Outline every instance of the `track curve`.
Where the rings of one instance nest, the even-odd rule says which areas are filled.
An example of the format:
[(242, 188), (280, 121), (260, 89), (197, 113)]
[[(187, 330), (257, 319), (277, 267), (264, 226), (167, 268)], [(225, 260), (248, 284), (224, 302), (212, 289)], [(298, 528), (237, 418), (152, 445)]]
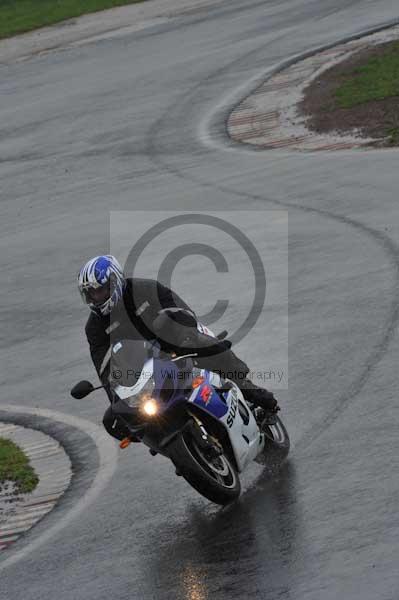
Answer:
[[(396, 151), (329, 154), (313, 156), (256, 153), (206, 142), (203, 123), (225, 97), (289, 57), (398, 17), (395, 1), (341, 0), (280, 2), (226, 2), (139, 33), (85, 45), (0, 68), (2, 79), (0, 170), (2, 189), (0, 243), (3, 271), (12, 282), (0, 300), (6, 342), (2, 347), (2, 398), (7, 405), (56, 411), (99, 424), (107, 402), (101, 396), (79, 403), (69, 398), (68, 390), (77, 379), (94, 377), (83, 332), (85, 315), (72, 281), (81, 261), (108, 248), (109, 210), (264, 210), (271, 220), (274, 207), (289, 210), (289, 390), (279, 395), (293, 443), (291, 459), (278, 477), (271, 479), (256, 466), (243, 478), (244, 492), (239, 504), (224, 511), (211, 506), (174, 475), (172, 466), (140, 447), (120, 453), (117, 471), (93, 502), (62, 530), (19, 560), (1, 571), (5, 597), (44, 598), (156, 598), (193, 600), (252, 597), (393, 599), (398, 591), (396, 576), (399, 483), (393, 475), (399, 462), (396, 416), (398, 342), (399, 224), (396, 190), (399, 183)], [(279, 309), (271, 305), (258, 329), (236, 349), (253, 368), (260, 367), (269, 329)], [(179, 289), (184, 295), (196, 288), (195, 272)]]

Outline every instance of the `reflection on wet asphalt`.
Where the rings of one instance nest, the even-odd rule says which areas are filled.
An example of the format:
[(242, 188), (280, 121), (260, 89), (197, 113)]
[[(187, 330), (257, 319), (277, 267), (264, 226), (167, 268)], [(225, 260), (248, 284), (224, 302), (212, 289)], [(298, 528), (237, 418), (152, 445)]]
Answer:
[(169, 590), (165, 598), (178, 598), (182, 600), (207, 600), (211, 598), (242, 598), (243, 589), (252, 597), (265, 598), (265, 590), (271, 593), (277, 592), (291, 598), (281, 582), (290, 581), (290, 569), (298, 551), (297, 540), (301, 522), (297, 509), (295, 493), (295, 468), (288, 462), (272, 480), (267, 473), (262, 474), (251, 489), (235, 504), (225, 508), (204, 510), (204, 506), (194, 507), (187, 512), (187, 523), (176, 529), (173, 539), (160, 540), (158, 551), (151, 556), (147, 568), (155, 575), (157, 590)]
[[(222, 115), (213, 131), (206, 130), (215, 112), (249, 90), (248, 84), (287, 58), (398, 17), (399, 9), (395, 0), (222, 0), (219, 5), (144, 31), (40, 56), (1, 68), (0, 159), (0, 248), (7, 287), (0, 299), (4, 342), (2, 349), (2, 400), (10, 404), (52, 409), (99, 425), (108, 402), (99, 392), (85, 402), (72, 401), (68, 391), (77, 380), (95, 378), (83, 329), (87, 315), (75, 288), (74, 277), (82, 262), (110, 247), (110, 211), (182, 211), (213, 212), (257, 211), (259, 218), (252, 229), (254, 243), (270, 259), (267, 226), (283, 212), (288, 217), (289, 279), (289, 346), (289, 389), (277, 394), (292, 444), (289, 460), (272, 478), (256, 464), (243, 474), (244, 492), (237, 504), (222, 510), (203, 499), (175, 474), (172, 464), (139, 445), (120, 452), (116, 474), (80, 514), (34, 551), (1, 572), (0, 594), (6, 599), (43, 600), (224, 600), (254, 598), (269, 600), (392, 600), (398, 599), (399, 477), (398, 396), (399, 249), (398, 156), (395, 150), (307, 154), (288, 152), (256, 152), (224, 145)], [(282, 318), (279, 297), (271, 302), (272, 278), (261, 320), (236, 350), (252, 369), (265, 370), (265, 349), (273, 356), (275, 335)], [(62, 525), (79, 495), (85, 495), (97, 473), (99, 455), (78, 429), (70, 428), (68, 442), (80, 482), (75, 494), (51, 513)], [(212, 306), (202, 272), (188, 263), (174, 284), (184, 299), (205, 312)], [(225, 328), (237, 326), (239, 308), (246, 307), (242, 282), (248, 270), (245, 262), (236, 260), (220, 298), (233, 298), (237, 312)], [(42, 533), (40, 526), (15, 544), (24, 549)], [(271, 256), (272, 274), (282, 275), (282, 253)], [(149, 253), (145, 276), (157, 274), (154, 254)], [(54, 428), (67, 439), (62, 423)], [(116, 238), (112, 251), (121, 251)]]

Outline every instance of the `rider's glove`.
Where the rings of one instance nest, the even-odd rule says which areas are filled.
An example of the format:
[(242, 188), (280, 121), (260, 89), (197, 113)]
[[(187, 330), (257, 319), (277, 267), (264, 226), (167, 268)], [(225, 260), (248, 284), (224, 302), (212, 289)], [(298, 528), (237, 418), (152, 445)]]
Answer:
[(175, 308), (167, 308), (160, 311), (153, 322), (153, 330), (155, 335), (160, 341), (163, 347), (168, 347), (176, 349), (184, 347), (184, 344), (192, 345), (197, 335), (197, 321), (194, 314), (188, 310)]

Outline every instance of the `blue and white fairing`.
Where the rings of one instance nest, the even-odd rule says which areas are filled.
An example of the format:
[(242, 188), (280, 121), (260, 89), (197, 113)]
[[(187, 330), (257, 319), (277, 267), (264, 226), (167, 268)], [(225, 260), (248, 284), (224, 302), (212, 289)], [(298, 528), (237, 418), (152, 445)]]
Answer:
[(217, 374), (209, 371), (196, 369), (196, 373), (203, 378), (203, 382), (192, 390), (191, 394), (187, 398), (187, 390), (192, 387), (193, 374), (190, 369), (186, 370), (179, 367), (177, 362), (161, 360), (155, 357), (147, 360), (143, 367), (141, 374), (136, 384), (131, 387), (117, 386), (116, 392), (120, 398), (128, 398), (141, 392), (150, 381), (154, 382), (153, 396), (158, 401), (158, 416), (164, 414), (177, 404), (182, 403), (191, 403), (220, 422), (227, 430), (238, 468), (240, 472), (263, 450), (264, 442), (264, 437), (260, 432), (253, 415), (247, 406), (239, 388), (234, 383), (229, 391), (221, 392), (216, 390), (222, 388), (223, 382)]
[(189, 401), (219, 420), (227, 430), (235, 457), (238, 469), (240, 473), (264, 448), (264, 436), (260, 432), (258, 426), (252, 413), (249, 409), (238, 387), (234, 384), (228, 392), (218, 393), (216, 388), (221, 388), (223, 382), (218, 374), (201, 369), (201, 374), (204, 379), (203, 383), (192, 392)]
[(138, 397), (151, 382), (153, 387), (152, 394), (153, 398), (157, 401), (158, 407), (157, 415), (162, 415), (169, 410), (175, 405), (179, 403), (187, 402), (187, 388), (191, 387), (192, 378), (191, 369), (185, 370), (181, 368), (173, 361), (167, 361), (156, 358), (149, 358), (145, 363), (137, 377), (136, 383), (132, 386), (116, 385), (115, 391), (120, 399), (128, 399), (134, 396)]

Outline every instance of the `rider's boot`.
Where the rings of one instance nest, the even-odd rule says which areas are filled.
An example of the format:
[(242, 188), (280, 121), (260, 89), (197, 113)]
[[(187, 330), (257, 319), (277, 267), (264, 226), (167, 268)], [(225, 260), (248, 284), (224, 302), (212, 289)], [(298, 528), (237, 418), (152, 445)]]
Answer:
[(272, 392), (255, 385), (250, 379), (244, 379), (237, 382), (243, 394), (245, 400), (262, 409), (264, 413), (262, 421), (267, 420), (267, 424), (274, 424), (276, 421), (276, 415), (280, 408), (278, 405), (277, 401)]

